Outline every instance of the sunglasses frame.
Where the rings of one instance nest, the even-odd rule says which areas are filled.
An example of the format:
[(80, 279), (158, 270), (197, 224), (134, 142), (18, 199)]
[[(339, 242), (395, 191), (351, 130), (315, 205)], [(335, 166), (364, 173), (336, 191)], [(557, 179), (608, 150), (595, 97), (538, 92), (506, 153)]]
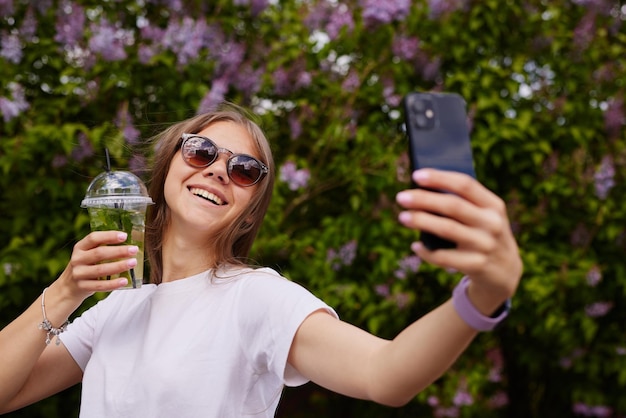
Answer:
[[(240, 153), (234, 153), (228, 149), (219, 147), (214, 141), (207, 137), (196, 134), (183, 133), (180, 138), (178, 148), (180, 148), (183, 160), (190, 166), (196, 168), (203, 168), (208, 167), (217, 161), (220, 153), (230, 154), (230, 156), (227, 161), (227, 172), (229, 179), (239, 186), (244, 187), (249, 187), (254, 185), (261, 181), (268, 173), (269, 171), (268, 167), (262, 162), (256, 158), (248, 154)], [(183, 149), (187, 141), (192, 138), (199, 138), (214, 146), (216, 150), (215, 156), (212, 161), (206, 164), (200, 165), (193, 164), (190, 160), (188, 160)], [(241, 184), (233, 178), (231, 161), (237, 157), (246, 157), (258, 163), (260, 171), (259, 177), (255, 181), (250, 184)]]

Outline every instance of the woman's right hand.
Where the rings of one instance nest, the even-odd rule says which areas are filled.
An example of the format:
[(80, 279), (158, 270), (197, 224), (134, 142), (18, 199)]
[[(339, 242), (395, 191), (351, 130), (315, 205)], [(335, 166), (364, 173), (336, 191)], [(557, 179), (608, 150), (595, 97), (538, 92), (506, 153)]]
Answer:
[(96, 292), (103, 292), (115, 290), (125, 286), (128, 282), (126, 278), (121, 278), (113, 280), (102, 280), (98, 278), (110, 276), (121, 273), (135, 267), (137, 263), (135, 255), (138, 251), (138, 247), (133, 245), (119, 245), (126, 241), (128, 234), (118, 231), (93, 231), (75, 244), (69, 263), (59, 278), (58, 282), (63, 284), (73, 297), (85, 299)]

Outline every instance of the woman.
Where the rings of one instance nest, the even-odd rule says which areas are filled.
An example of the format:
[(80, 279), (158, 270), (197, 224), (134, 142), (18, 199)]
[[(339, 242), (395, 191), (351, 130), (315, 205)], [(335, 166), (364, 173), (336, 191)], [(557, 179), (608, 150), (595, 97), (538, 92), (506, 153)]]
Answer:
[(61, 325), (95, 291), (113, 291), (125, 285), (127, 280), (101, 281), (96, 278), (119, 273), (134, 267), (136, 246), (119, 245), (127, 236), (117, 231), (92, 232), (76, 244), (67, 268), (22, 315), (0, 332), (0, 413), (18, 409), (82, 381), (81, 416), (217, 417), (274, 416), (283, 385), (298, 385), (310, 380), (337, 393), (394, 406), (402, 406), (449, 368), (480, 330), (489, 330), (507, 315), (498, 309), (515, 293), (523, 268), (502, 201), (470, 177), (458, 173), (424, 170), (413, 173), (413, 179), (424, 187), (452, 191), (447, 195), (416, 188), (398, 193), (397, 201), (404, 209), (398, 220), (407, 227), (434, 232), (459, 244), (455, 250), (429, 251), (417, 242), (412, 248), (423, 260), (464, 272), (467, 276), (455, 290), (453, 298), (406, 328), (392, 341), (381, 339), (338, 319), (334, 311), (307, 291), (268, 268), (252, 269), (244, 263), (268, 206), (274, 180), (272, 155), (262, 131), (237, 108), (231, 106), (176, 124), (158, 136), (150, 193), (155, 202), (147, 218), (146, 249), (151, 268), (151, 283), (138, 290), (114, 292), (67, 327)]

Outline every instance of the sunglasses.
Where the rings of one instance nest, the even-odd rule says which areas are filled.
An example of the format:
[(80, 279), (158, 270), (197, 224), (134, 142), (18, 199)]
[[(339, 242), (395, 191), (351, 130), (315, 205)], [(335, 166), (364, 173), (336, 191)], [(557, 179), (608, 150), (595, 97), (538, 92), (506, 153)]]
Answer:
[(194, 134), (183, 133), (181, 137), (182, 143), (180, 146), (184, 161), (189, 165), (196, 168), (208, 167), (216, 161), (220, 153), (226, 153), (231, 155), (227, 161), (227, 172), (230, 179), (236, 184), (243, 187), (251, 186), (257, 183), (265, 177), (269, 171), (267, 166), (252, 156), (245, 154), (236, 154), (227, 149), (218, 147), (211, 139)]

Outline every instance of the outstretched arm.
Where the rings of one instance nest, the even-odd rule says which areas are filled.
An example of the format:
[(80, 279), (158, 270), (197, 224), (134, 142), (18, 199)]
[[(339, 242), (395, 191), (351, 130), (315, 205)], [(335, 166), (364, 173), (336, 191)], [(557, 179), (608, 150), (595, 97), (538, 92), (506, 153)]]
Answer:
[[(320, 311), (309, 316), (300, 327), (293, 342), (289, 359), (290, 364), (313, 381), (336, 392), (393, 406), (403, 405), (447, 370), (477, 334), (462, 318), (449, 300), (409, 326), (391, 341), (380, 339)], [(422, 189), (407, 190), (398, 194), (397, 201), (405, 210), (400, 215), (400, 221), (407, 227), (435, 233), (457, 243), (457, 248), (429, 251), (419, 243), (412, 244), (413, 251), (425, 261), (463, 272), (471, 279), (467, 292), (471, 304), (487, 317), (515, 293), (522, 273), (522, 265), (517, 246), (511, 231), (504, 202), (471, 177), (462, 174), (428, 169), (414, 173), (414, 180), (423, 187), (448, 191), (452, 193), (438, 193)]]
[[(46, 345), (47, 333), (38, 327), (43, 321), (41, 299), (38, 299), (20, 316), (0, 331), (0, 402), (0, 413), (9, 412), (35, 402), (80, 382), (82, 375), (82, 371), (62, 344), (56, 346), (56, 337)], [(125, 285), (127, 281), (100, 281), (98, 277), (115, 274), (129, 269), (130, 258), (135, 250), (129, 246), (107, 246), (103, 244), (118, 244), (125, 241), (118, 231), (93, 232), (76, 244), (69, 264), (59, 278), (45, 292), (45, 307), (46, 317), (54, 327), (59, 328), (85, 299), (96, 291), (110, 291)], [(100, 264), (102, 260), (123, 259), (119, 261)]]

